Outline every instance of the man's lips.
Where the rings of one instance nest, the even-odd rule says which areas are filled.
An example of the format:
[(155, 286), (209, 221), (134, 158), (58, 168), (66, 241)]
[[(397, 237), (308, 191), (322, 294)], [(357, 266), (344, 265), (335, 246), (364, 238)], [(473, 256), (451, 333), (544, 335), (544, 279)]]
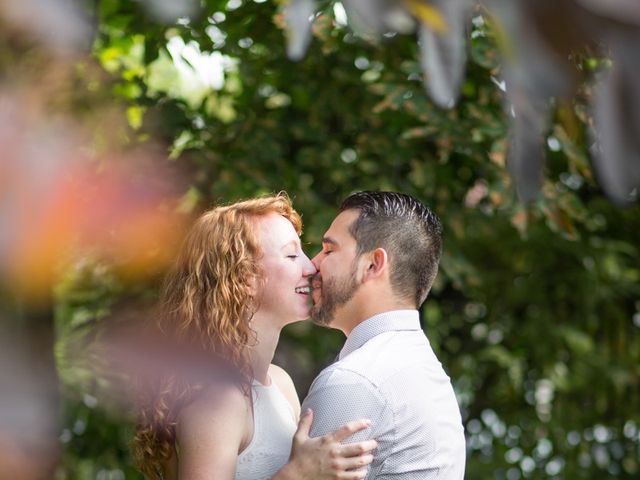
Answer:
[(321, 293), (322, 284), (322, 280), (318, 272), (316, 275), (309, 279), (309, 285), (311, 289), (311, 297), (314, 304), (318, 303)]
[(312, 287), (311, 293), (311, 297), (314, 304), (316, 304), (319, 302), (321, 295), (321, 282), (314, 283)]

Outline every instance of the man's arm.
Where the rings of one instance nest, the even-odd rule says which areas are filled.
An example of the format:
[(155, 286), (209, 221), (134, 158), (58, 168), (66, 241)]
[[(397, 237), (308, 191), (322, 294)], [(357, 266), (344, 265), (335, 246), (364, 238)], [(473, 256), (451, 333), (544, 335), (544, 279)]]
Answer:
[(368, 422), (362, 421), (353, 421), (343, 426), (335, 432), (320, 437), (310, 438), (309, 432), (313, 419), (313, 412), (309, 410), (302, 415), (297, 431), (294, 435), (291, 456), (288, 463), (273, 476), (271, 480), (296, 480), (300, 479), (315, 480), (334, 479), (338, 478), (346, 480), (362, 480), (367, 474), (366, 466), (372, 462), (373, 458), (371, 453), (377, 446), (376, 440), (371, 440), (343, 445), (341, 441), (368, 426)]
[(368, 478), (372, 478), (381, 468), (384, 461), (389, 454), (395, 440), (392, 419), (392, 413), (389, 408), (386, 399), (372, 382), (355, 372), (330, 367), (321, 373), (311, 386), (309, 393), (303, 404), (303, 410), (310, 408), (314, 413), (314, 419), (310, 435), (314, 437), (330, 433), (349, 421), (360, 419), (371, 419), (371, 427), (361, 431), (345, 439), (344, 443), (350, 443), (363, 440), (374, 439), (378, 441), (378, 448), (374, 455), (374, 460)]

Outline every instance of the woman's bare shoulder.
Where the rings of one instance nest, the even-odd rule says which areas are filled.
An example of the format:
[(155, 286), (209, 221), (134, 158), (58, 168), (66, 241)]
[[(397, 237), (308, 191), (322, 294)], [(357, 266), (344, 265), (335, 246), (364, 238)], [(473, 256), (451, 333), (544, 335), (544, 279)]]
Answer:
[(277, 365), (271, 364), (268, 371), (269, 375), (271, 379), (285, 396), (291, 405), (297, 418), (300, 414), (300, 403), (295, 386), (291, 378), (287, 372)]
[(178, 419), (178, 425), (183, 427), (193, 424), (197, 424), (205, 420), (214, 420), (219, 416), (221, 421), (226, 419), (231, 420), (235, 418), (244, 420), (246, 415), (249, 411), (247, 397), (238, 386), (227, 382), (220, 382), (209, 386), (199, 393), (195, 400), (183, 408)]
[(291, 378), (287, 372), (283, 368), (279, 366), (274, 364), (269, 365), (268, 373), (272, 380), (274, 380), (280, 387), (280, 384), (293, 386), (293, 382)]
[(235, 385), (217, 384), (204, 389), (191, 404), (181, 410), (177, 423), (178, 477), (198, 479), (211, 478), (233, 478), (238, 454), (252, 433), (248, 428), (251, 412), (248, 397)]
[(197, 398), (187, 406), (181, 410), (177, 424), (178, 436), (182, 443), (194, 435), (200, 438), (208, 438), (212, 436), (225, 436), (230, 429), (241, 431), (246, 422), (247, 416), (251, 414), (248, 398), (237, 385), (220, 382), (206, 388), (198, 394)]

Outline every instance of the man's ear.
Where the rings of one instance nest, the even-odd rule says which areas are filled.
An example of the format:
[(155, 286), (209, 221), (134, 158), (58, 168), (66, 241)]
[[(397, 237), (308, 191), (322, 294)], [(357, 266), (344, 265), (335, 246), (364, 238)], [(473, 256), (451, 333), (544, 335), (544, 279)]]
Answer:
[(379, 278), (384, 275), (385, 275), (388, 269), (388, 256), (386, 250), (383, 248), (377, 248), (366, 254), (363, 276), (363, 283), (370, 279)]

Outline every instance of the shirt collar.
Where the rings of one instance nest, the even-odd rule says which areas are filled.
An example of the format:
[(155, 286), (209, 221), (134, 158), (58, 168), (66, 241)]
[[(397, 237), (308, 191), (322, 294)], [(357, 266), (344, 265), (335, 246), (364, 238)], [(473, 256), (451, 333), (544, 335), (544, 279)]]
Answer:
[(416, 310), (398, 310), (381, 313), (373, 316), (363, 321), (354, 328), (348, 337), (339, 355), (338, 359), (340, 360), (362, 346), (368, 341), (379, 334), (392, 331), (421, 330), (419, 319), (419, 312)]

